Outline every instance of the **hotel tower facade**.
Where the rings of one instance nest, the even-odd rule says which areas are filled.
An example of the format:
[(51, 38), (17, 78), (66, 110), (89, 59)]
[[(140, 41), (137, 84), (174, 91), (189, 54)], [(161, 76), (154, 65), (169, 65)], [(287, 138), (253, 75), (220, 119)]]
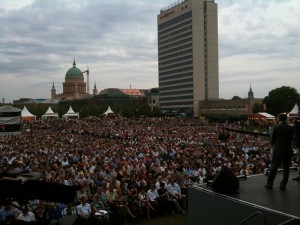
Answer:
[(158, 34), (159, 94), (159, 99), (161, 110), (183, 112), (198, 117), (200, 114), (200, 101), (219, 99), (219, 77), (218, 54), (218, 19), (217, 4), (212, 0), (181, 0), (160, 10), (160, 14), (157, 17)]

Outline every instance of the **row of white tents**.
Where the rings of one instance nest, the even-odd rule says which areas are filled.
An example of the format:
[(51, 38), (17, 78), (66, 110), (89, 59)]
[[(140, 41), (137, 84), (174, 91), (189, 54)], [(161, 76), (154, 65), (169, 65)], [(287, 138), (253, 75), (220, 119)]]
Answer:
[[(26, 107), (27, 106), (24, 106), (21, 112), (21, 117), (23, 121), (34, 120), (36, 120), (36, 116), (30, 113)], [(267, 113), (262, 112), (249, 116), (249, 119), (263, 119), (261, 118), (270, 119), (275, 119), (275, 116), (271, 115)], [(70, 106), (69, 110), (62, 116), (62, 118), (67, 120), (68, 119), (75, 118), (79, 119), (79, 113), (74, 111), (71, 106)], [(49, 107), (45, 114), (41, 117), (42, 119), (55, 118), (59, 118), (59, 117), (58, 113), (53, 112), (52, 108), (49, 105)], [(288, 117), (291, 118), (299, 117), (299, 107), (296, 102), (293, 108), (288, 114)], [(115, 115), (110, 106), (109, 106), (107, 110), (102, 114), (105, 115)]]
[[(24, 106), (21, 112), (21, 117), (23, 121), (27, 121), (36, 120), (36, 116), (29, 112), (29, 110)], [(63, 115), (62, 114), (62, 118), (67, 120), (70, 119), (79, 119), (79, 113), (74, 111), (71, 106), (70, 106), (68, 111)], [(45, 114), (41, 116), (42, 119), (55, 118), (59, 118), (59, 117), (58, 113), (53, 112), (52, 108), (49, 105), (48, 109)], [(107, 110), (102, 114), (107, 116), (110, 115), (114, 115), (116, 114), (112, 111), (110, 105)]]
[[(21, 112), (21, 117), (23, 121), (27, 121), (36, 120), (36, 116), (29, 112), (29, 111), (26, 106), (24, 106)], [(75, 118), (79, 119), (79, 113), (74, 112), (74, 111), (71, 106), (70, 106), (69, 110), (61, 117), (64, 119)], [(59, 117), (58, 113), (54, 113), (51, 107), (49, 105), (48, 109), (45, 114), (41, 116), (42, 119), (55, 118), (59, 118)]]
[[(62, 116), (63, 119), (68, 119), (72, 118), (79, 119), (79, 114), (78, 112), (74, 112), (74, 111), (71, 106), (70, 106), (68, 111), (63, 115)], [(54, 113), (51, 107), (49, 105), (49, 107), (45, 114), (41, 116), (42, 119), (55, 118), (59, 118), (59, 117), (58, 113)]]

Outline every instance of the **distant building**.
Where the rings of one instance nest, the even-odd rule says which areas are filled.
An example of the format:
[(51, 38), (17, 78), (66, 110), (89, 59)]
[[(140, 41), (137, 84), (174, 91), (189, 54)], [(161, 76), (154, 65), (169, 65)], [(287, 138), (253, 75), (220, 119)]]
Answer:
[[(97, 95), (97, 91), (96, 84), (94, 84), (93, 96), (88, 98), (77, 98), (79, 99), (67, 98), (62, 99), (58, 102), (61, 104), (70, 104), (70, 103), (78, 105), (93, 103), (109, 105), (116, 104), (127, 104), (131, 103), (136, 100), (142, 100), (146, 102), (147, 101), (149, 89), (134, 89), (130, 88), (130, 89), (108, 88), (101, 90)], [(148, 102), (149, 106), (154, 106), (154, 105)], [(153, 103), (158, 102), (158, 100), (153, 100)], [(155, 94), (157, 99), (158, 97), (158, 92)]]
[(179, 111), (195, 116), (200, 116), (200, 101), (205, 101), (219, 98), (219, 77), (218, 54), (218, 21), (217, 4), (212, 0), (181, 0), (161, 10), (157, 17), (158, 35), (158, 52), (159, 74), (159, 100), (162, 110)]
[[(137, 99), (142, 99), (146, 102), (149, 89), (134, 89), (130, 87), (129, 89), (108, 88), (103, 90), (98, 93), (97, 87), (95, 82), (91, 95), (89, 94), (88, 79), (86, 83), (84, 77), (85, 72), (88, 78), (89, 75), (89, 69), (82, 71), (76, 67), (76, 63), (74, 59), (73, 66), (65, 73), (65, 82), (63, 82), (63, 93), (57, 94), (56, 88), (53, 81), (51, 92), (51, 99), (42, 99), (22, 98), (18, 100), (14, 100), (13, 104), (21, 107), (25, 105), (38, 103), (39, 104), (75, 104), (79, 106), (91, 103), (108, 104), (118, 103), (123, 104), (123, 103), (127, 104)], [(153, 100), (148, 105), (153, 106), (158, 103), (158, 100)], [(157, 91), (156, 98), (158, 98), (158, 89)], [(153, 92), (151, 96), (154, 96), (154, 92)]]
[[(88, 104), (89, 103), (93, 102), (94, 103), (105, 104), (109, 104), (110, 105), (115, 103), (124, 104), (128, 104), (137, 99), (141, 99), (146, 101), (148, 97), (149, 89), (131, 89), (133, 88), (128, 89), (108, 88), (101, 91), (100, 92), (100, 93), (96, 95), (91, 98), (84, 100), (85, 99), (72, 100), (79, 102), (83, 101)], [(158, 94), (156, 94), (156, 98), (158, 98)], [(147, 101), (150, 106), (151, 106), (150, 102)], [(67, 101), (62, 101), (64, 102), (68, 101), (66, 100)]]
[(262, 104), (262, 98), (254, 98), (254, 93), (250, 84), (250, 88), (248, 92), (248, 97), (243, 99), (239, 98), (239, 97), (229, 100), (222, 99), (212, 100), (208, 100), (200, 101), (200, 115), (203, 116), (228, 117), (241, 116), (243, 116), (241, 115), (248, 116), (254, 113), (252, 109), (255, 104)]
[(140, 98), (144, 98), (145, 96), (145, 94), (143, 90), (141, 89), (133, 89), (129, 88), (131, 89), (118, 89), (122, 92), (127, 95), (132, 96), (130, 97)]
[[(87, 92), (89, 92), (88, 88), (89, 84), (84, 81), (84, 73), (86, 73), (88, 78), (89, 74), (89, 69), (86, 70), (82, 72), (81, 70), (76, 67), (76, 63), (74, 59), (73, 66), (73, 67), (69, 69), (66, 73), (65, 78), (65, 82), (63, 82), (63, 93), (59, 94), (56, 94), (56, 89), (53, 81), (51, 92), (51, 99), (57, 99), (61, 100), (66, 99), (70, 100), (75, 99), (81, 99), (88, 98), (92, 96)], [(96, 87), (96, 83), (94, 86), (93, 94), (95, 95), (97, 91)]]
[(98, 92), (96, 85), (96, 83), (94, 83), (93, 96), (96, 96)]
[(115, 103), (119, 103), (121, 104), (126, 103), (130, 103), (131, 99), (130, 96), (121, 91), (120, 89), (116, 88), (108, 88), (103, 90), (99, 92), (99, 94), (88, 100), (88, 102), (92, 102), (102, 104), (106, 104), (110, 105)]
[(254, 104), (262, 104), (262, 98), (246, 98), (248, 99), (244, 99), (224, 100), (224, 99), (204, 101), (200, 101), (200, 110), (201, 116), (216, 116), (221, 117), (234, 116), (249, 115), (253, 114), (252, 107), (253, 109)]
[(252, 90), (251, 84), (250, 83), (250, 88), (248, 93), (248, 97), (249, 99), (253, 99), (254, 98), (254, 94)]
[(153, 107), (159, 107), (159, 89), (157, 88), (150, 88), (152, 89), (148, 90), (146, 94), (148, 105), (150, 105), (151, 109), (153, 109)]
[(58, 104), (59, 100), (55, 99), (39, 99), (25, 98), (21, 98), (18, 100), (13, 100), (13, 105), (18, 106), (22, 106), (30, 104), (48, 104), (46, 105), (54, 104)]

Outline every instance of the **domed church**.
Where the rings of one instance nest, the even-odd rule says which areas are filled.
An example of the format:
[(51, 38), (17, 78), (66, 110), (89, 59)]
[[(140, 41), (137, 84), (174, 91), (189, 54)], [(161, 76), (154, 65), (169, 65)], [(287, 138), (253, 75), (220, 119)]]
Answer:
[[(89, 75), (89, 70), (87, 69), (86, 71), (82, 71), (76, 67), (76, 64), (74, 59), (73, 66), (66, 73), (65, 78), (65, 82), (63, 82), (63, 93), (59, 94), (56, 94), (56, 91), (55, 86), (53, 81), (53, 83), (51, 91), (51, 99), (67, 99), (65, 100), (79, 99), (86, 98), (92, 96), (88, 93), (87, 88), (87, 84), (84, 80), (84, 73), (86, 73), (88, 77)], [(95, 86), (94, 89), (96, 88)]]

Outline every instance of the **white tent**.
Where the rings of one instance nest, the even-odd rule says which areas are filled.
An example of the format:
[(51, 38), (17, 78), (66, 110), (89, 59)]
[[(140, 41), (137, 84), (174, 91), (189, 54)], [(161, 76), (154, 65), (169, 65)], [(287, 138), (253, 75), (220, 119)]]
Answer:
[(74, 112), (74, 111), (70, 105), (69, 111), (68, 109), (67, 113), (66, 113), (61, 117), (64, 119), (75, 118), (79, 119), (79, 113)]
[(22, 121), (29, 121), (36, 120), (36, 116), (30, 113), (27, 108), (28, 107), (24, 106), (21, 112), (21, 117)]
[(45, 114), (44, 115), (43, 114), (41, 118), (43, 119), (54, 118), (59, 118), (58, 113), (54, 113), (51, 107), (49, 105), (49, 107)]
[(288, 117), (299, 117), (300, 116), (299, 111), (300, 110), (298, 105), (296, 104), (298, 103), (296, 103), (293, 108), (288, 114)]
[(107, 110), (105, 110), (107, 111), (102, 114), (108, 116), (112, 115), (116, 115), (112, 110), (110, 106), (109, 106)]
[(270, 118), (270, 120), (275, 119), (275, 116), (272, 115), (265, 112), (260, 112), (256, 113), (252, 115), (248, 116), (248, 119), (254, 120), (267, 119), (269, 120)]

